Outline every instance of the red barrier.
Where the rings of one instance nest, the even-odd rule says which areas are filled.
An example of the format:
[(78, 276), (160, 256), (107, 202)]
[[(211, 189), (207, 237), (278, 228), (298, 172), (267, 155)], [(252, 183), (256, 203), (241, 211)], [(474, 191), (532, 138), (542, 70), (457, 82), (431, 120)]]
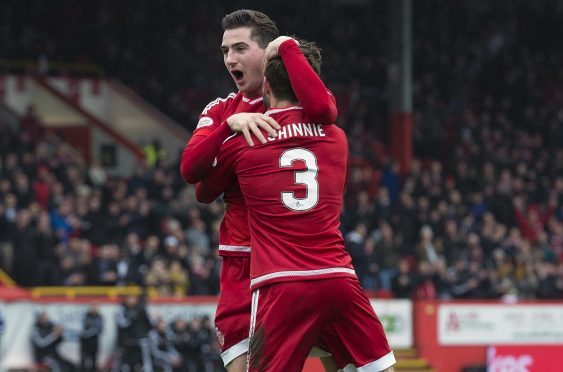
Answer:
[(485, 364), (486, 356), (486, 346), (443, 346), (438, 344), (438, 337), (437, 314), (439, 302), (433, 301), (416, 301), (414, 304), (414, 338), (416, 347), (421, 357), (426, 358), (434, 369), (440, 372), (459, 372), (464, 366), (474, 364)]
[(28, 291), (24, 289), (17, 287), (12, 287), (0, 286), (0, 300), (7, 301), (12, 301), (26, 299), (30, 298), (30, 295)]
[[(414, 340), (415, 346), (422, 357), (428, 360), (433, 368), (440, 372), (457, 372), (470, 365), (485, 365), (487, 361), (487, 348), (491, 345), (511, 345), (511, 350), (501, 346), (494, 350), (507, 354), (498, 356), (497, 364), (526, 362), (531, 358), (537, 363), (544, 363), (550, 353), (560, 356), (552, 350), (563, 350), (563, 301), (521, 301), (509, 304), (495, 301), (417, 301), (413, 305)], [(529, 370), (527, 369), (500, 369), (496, 371), (515, 370)], [(513, 351), (519, 353), (519, 358), (509, 353)], [(535, 352), (533, 348), (537, 348), (542, 352)]]

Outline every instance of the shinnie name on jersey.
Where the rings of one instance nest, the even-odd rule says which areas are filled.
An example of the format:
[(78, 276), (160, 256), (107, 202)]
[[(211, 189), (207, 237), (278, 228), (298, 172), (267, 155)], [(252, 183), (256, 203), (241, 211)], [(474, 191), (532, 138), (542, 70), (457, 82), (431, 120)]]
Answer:
[(325, 137), (326, 135), (323, 129), (321, 124), (303, 123), (291, 123), (283, 126), (277, 133), (277, 137), (268, 136), (268, 141), (280, 140), (295, 137)]

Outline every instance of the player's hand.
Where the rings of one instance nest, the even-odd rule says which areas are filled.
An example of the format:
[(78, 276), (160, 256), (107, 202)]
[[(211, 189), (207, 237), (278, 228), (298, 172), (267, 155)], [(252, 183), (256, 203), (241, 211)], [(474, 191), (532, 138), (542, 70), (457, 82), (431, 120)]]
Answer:
[(294, 40), (294, 42), (298, 45), (300, 45), (298, 41), (288, 36), (279, 36), (279, 37), (269, 43), (265, 50), (263, 66), (264, 71), (268, 61), (274, 58), (279, 55), (279, 54), (278, 50), (280, 45), (284, 42), (288, 40)]
[(260, 129), (265, 130), (270, 137), (277, 137), (277, 130), (281, 128), (279, 124), (272, 118), (260, 113), (239, 113), (231, 116), (227, 119), (227, 123), (232, 131), (242, 133), (249, 146), (254, 146), (254, 142), (252, 139), (252, 134), (254, 134), (262, 144), (266, 143), (267, 141)]

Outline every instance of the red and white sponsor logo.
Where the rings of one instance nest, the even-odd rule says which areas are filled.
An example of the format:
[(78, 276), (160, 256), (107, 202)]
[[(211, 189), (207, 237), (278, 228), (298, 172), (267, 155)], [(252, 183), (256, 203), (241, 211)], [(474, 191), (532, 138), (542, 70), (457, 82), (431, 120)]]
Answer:
[(451, 312), (448, 316), (447, 326), (447, 330), (451, 332), (453, 332), (458, 331), (460, 326), (458, 317), (456, 313), (455, 312)]
[(532, 346), (517, 346), (492, 346), (487, 349), (487, 372), (550, 372), (561, 371), (561, 366), (558, 360), (561, 346), (540, 346), (536, 345)]
[(487, 354), (487, 360), (488, 372), (531, 372), (531, 367), (533, 364), (534, 360), (532, 356), (528, 354), (513, 355), (509, 354), (498, 354), (496, 347), (489, 347)]

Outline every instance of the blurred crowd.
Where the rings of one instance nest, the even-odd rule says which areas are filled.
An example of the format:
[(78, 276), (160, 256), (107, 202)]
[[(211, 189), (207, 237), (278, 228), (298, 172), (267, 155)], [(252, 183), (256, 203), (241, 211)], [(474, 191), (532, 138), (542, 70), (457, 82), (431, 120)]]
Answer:
[[(30, 339), (37, 368), (41, 370), (68, 372), (79, 371), (83, 372), (104, 370), (111, 371), (131, 371), (144, 370), (168, 372), (204, 372), (224, 371), (217, 339), (209, 317), (205, 316), (186, 319), (179, 317), (168, 322), (161, 317), (149, 319), (144, 299), (136, 296), (127, 296), (115, 313), (117, 339), (109, 357), (100, 357), (99, 351), (105, 326), (104, 317), (99, 310), (98, 305), (92, 305), (83, 315), (82, 329), (78, 332), (65, 329), (65, 324), (54, 322), (46, 311), (40, 311), (32, 328)], [(59, 344), (65, 341), (79, 341), (79, 364), (72, 362), (68, 350), (63, 351)]]
[[(335, 93), (339, 107), (339, 123), (348, 133), (351, 155), (349, 181), (342, 217), (342, 230), (364, 288), (382, 296), (426, 298), (563, 298), (563, 75), (560, 46), (553, 35), (562, 34), (562, 3), (552, 0), (445, 3), (438, 1), (413, 2), (413, 39), (414, 159), (411, 170), (403, 174), (384, 148), (388, 132), (388, 80), (391, 76), (385, 1), (355, 1), (352, 5), (334, 0), (277, 4), (261, 4), (259, 8), (276, 16), (280, 29), (318, 42), (323, 49), (325, 82)], [(127, 179), (108, 178), (98, 166), (79, 164), (56, 146), (49, 146), (29, 128), (35, 120), (30, 112), (21, 131), (12, 131), (5, 125), (0, 127), (0, 263), (21, 285), (117, 285), (145, 283), (162, 295), (217, 294), (220, 263), (216, 256), (217, 231), (223, 208), (219, 201), (205, 207), (195, 202), (193, 187), (182, 184), (176, 158), (170, 157), (150, 168), (140, 163)], [(86, 5), (62, 1), (53, 7), (34, 0), (28, 8), (2, 4), (0, 37), (12, 43), (1, 50), (3, 57), (101, 63), (109, 75), (122, 80), (189, 129), (195, 126), (197, 115), (207, 102), (234, 89), (217, 50), (221, 34), (218, 23), (224, 13), (242, 6), (239, 1), (191, 3), (173, 0), (164, 7), (147, 0), (132, 4), (101, 1)], [(314, 14), (318, 21), (312, 24), (299, 14)], [(62, 33), (60, 17), (70, 20)]]
[[(141, 163), (129, 179), (115, 179), (107, 177), (102, 169), (95, 164), (87, 166), (80, 162), (78, 157), (65, 151), (65, 144), (53, 144), (41, 136), (33, 141), (28, 131), (13, 132), (7, 125), (0, 124), (2, 151), (0, 174), (0, 265), (22, 286), (55, 285), (88, 285), (111, 286), (133, 284), (145, 284), (164, 296), (183, 296), (187, 294), (215, 294), (218, 290), (218, 264), (215, 253), (217, 220), (222, 213), (222, 207), (219, 203), (209, 208), (199, 207), (189, 189), (185, 188), (176, 163), (169, 165), (165, 162), (151, 170)], [(38, 121), (28, 117), (23, 120)]]

